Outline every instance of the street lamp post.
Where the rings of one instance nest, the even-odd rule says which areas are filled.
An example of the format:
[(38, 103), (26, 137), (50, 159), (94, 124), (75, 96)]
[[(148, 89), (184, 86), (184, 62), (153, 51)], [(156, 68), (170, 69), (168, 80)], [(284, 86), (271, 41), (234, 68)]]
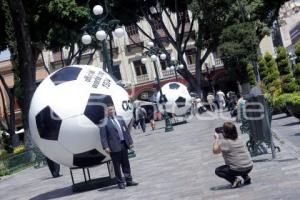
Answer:
[(90, 34), (96, 35), (95, 36), (98, 41), (99, 39), (102, 49), (103, 60), (104, 68), (108, 73), (112, 75), (113, 74), (112, 63), (112, 59), (109, 55), (109, 54), (106, 41), (107, 39), (111, 40), (113, 36), (113, 32), (115, 33), (114, 34), (117, 38), (121, 38), (124, 34), (124, 30), (119, 25), (120, 21), (116, 19), (108, 20), (107, 19), (110, 12), (110, 10), (107, 5), (108, 5), (107, 0), (105, 0), (104, 5), (105, 3), (106, 14), (102, 15), (104, 11), (103, 7), (100, 5), (95, 5), (93, 9), (94, 18), (95, 18), (92, 22), (83, 27), (83, 31), (85, 32), (81, 39), (82, 43), (86, 45), (92, 44), (91, 43), (93, 39)]
[(178, 79), (177, 70), (182, 69), (184, 68), (183, 64), (179, 64), (181, 63), (175, 59), (177, 58), (173, 57), (171, 57), (171, 66), (166, 68), (167, 71), (174, 70), (175, 74), (176, 81), (178, 82)]
[[(150, 57), (152, 62), (153, 62), (155, 71), (156, 79), (158, 87), (160, 93), (160, 97), (159, 102), (162, 103), (164, 112), (163, 114), (165, 121), (165, 132), (168, 132), (173, 131), (173, 127), (170, 119), (166, 111), (166, 107), (165, 105), (166, 101), (161, 88), (159, 75), (156, 62), (160, 59), (163, 60), (164, 60), (167, 58), (166, 54), (163, 53), (160, 48), (156, 47), (153, 42), (149, 42), (148, 44), (149, 50), (143, 53), (144, 56), (146, 56)], [(147, 60), (145, 57), (141, 59), (142, 64), (146, 64)], [(159, 59), (158, 57), (159, 55)]]

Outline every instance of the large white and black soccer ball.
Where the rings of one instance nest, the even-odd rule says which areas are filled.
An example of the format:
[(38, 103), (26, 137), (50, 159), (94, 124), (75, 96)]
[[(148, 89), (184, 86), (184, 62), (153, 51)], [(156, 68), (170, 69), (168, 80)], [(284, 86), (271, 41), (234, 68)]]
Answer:
[(105, 72), (101, 69), (93, 66), (76, 65), (63, 68), (49, 75), (39, 86), (36, 90), (32, 99), (29, 115), (29, 122), (31, 135), (33, 140), (45, 156), (58, 163), (70, 167), (84, 167), (97, 165), (110, 158), (104, 151), (101, 144), (99, 124), (105, 122), (106, 116), (105, 111), (105, 107), (112, 104), (115, 106), (117, 115), (122, 116), (126, 123), (129, 124), (132, 118), (132, 105), (129, 101), (128, 93), (120, 86)]
[(178, 82), (169, 82), (162, 87), (162, 98), (161, 96), (159, 91), (158, 91), (156, 99), (160, 112), (164, 112), (163, 105), (164, 104), (165, 104), (166, 112), (172, 115), (178, 116), (182, 116), (186, 114), (191, 107), (192, 99), (190, 95), (186, 86)]

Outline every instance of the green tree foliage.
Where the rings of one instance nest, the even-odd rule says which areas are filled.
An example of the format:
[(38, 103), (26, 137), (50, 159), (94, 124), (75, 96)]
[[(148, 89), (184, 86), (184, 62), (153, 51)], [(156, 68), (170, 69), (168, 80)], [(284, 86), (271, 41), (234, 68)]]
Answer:
[(267, 68), (265, 60), (263, 56), (258, 56), (258, 60), (257, 58), (258, 62), (259, 70), (261, 80), (264, 80), (268, 74)]
[(246, 68), (247, 70), (248, 79), (251, 86), (255, 86), (256, 84), (256, 78), (253, 65), (249, 63), (248, 63)]
[(265, 86), (266, 86), (267, 92), (272, 93), (276, 91), (280, 91), (280, 85), (279, 74), (280, 76), (276, 62), (272, 55), (273, 54), (271, 54), (267, 52), (264, 56), (264, 59), (266, 63), (267, 73), (266, 77), (261, 81), (263, 81)]
[(278, 71), (279, 69), (281, 84), (283, 94), (284, 93), (289, 93), (293, 92), (297, 90), (297, 85), (293, 78), (292, 70), (290, 66), (286, 49), (283, 47), (281, 46), (277, 48), (277, 56), (276, 60), (278, 67)]
[(278, 11), (280, 7), (285, 1), (279, 1), (275, 3), (271, 3), (270, 1), (260, 0), (236, 0), (234, 1), (224, 1), (224, 2), (229, 2), (230, 6), (226, 13), (227, 24), (223, 27), (219, 40), (219, 50), (221, 54), (221, 57), (227, 68), (235, 68), (231, 71), (235, 71), (237, 76), (241, 82), (245, 82), (247, 78), (243, 72), (245, 66), (240, 63), (248, 63), (255, 60), (257, 56), (257, 49), (259, 48), (259, 44), (263, 37), (269, 34), (271, 26), (274, 20), (278, 15)]
[(296, 60), (296, 65), (294, 73), (294, 76), (296, 80), (296, 82), (298, 85), (299, 87), (300, 83), (300, 42), (299, 41), (296, 45), (296, 48), (295, 53), (297, 57)]
[(225, 29), (224, 30), (220, 38), (220, 44), (218, 49), (221, 53), (221, 57), (225, 65), (225, 67), (234, 68), (235, 74), (234, 74), (240, 82), (245, 82), (245, 80), (248, 80), (247, 73), (244, 73), (246, 67), (250, 60), (253, 60), (256, 56), (256, 51), (253, 49), (257, 49), (259, 44), (259, 40), (256, 34), (255, 28), (255, 24), (251, 22), (244, 22), (246, 23), (241, 23), (233, 25)]

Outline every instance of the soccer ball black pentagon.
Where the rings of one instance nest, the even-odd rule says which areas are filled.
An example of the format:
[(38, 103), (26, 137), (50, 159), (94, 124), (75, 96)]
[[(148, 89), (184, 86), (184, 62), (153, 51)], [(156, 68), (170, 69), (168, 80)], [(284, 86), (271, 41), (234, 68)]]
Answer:
[(157, 97), (157, 102), (160, 112), (164, 112), (162, 104), (165, 102), (166, 111), (171, 114), (177, 116), (185, 115), (191, 106), (191, 101), (192, 99), (187, 89), (187, 87), (182, 84), (178, 82), (171, 82), (166, 84), (162, 87), (162, 91), (163, 95), (161, 99), (160, 95), (161, 97), (160, 92), (158, 92)]
[(29, 122), (31, 135), (33, 140), (45, 156), (58, 163), (70, 167), (86, 167), (96, 165), (110, 158), (103, 150), (100, 139), (99, 124), (105, 121), (105, 108), (109, 103), (115, 106), (117, 115), (122, 116), (126, 123), (129, 124), (132, 118), (132, 107), (129, 101), (128, 93), (123, 88), (116, 84), (112, 78), (105, 72), (102, 69), (91, 66), (79, 66), (71, 66), (63, 68), (49, 75), (39, 86), (35, 92), (31, 103), (29, 115)]

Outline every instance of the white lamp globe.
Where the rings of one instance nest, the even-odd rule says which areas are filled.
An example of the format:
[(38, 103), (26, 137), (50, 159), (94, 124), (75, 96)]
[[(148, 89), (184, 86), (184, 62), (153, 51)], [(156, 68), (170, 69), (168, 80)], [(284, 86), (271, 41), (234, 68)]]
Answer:
[(152, 61), (157, 61), (157, 56), (156, 55), (152, 55), (151, 58)]
[(173, 55), (171, 58), (171, 62), (172, 60), (173, 62), (177, 60), (176, 59)]
[(142, 58), (141, 61), (143, 64), (146, 64), (147, 60), (147, 58)]
[(116, 37), (119, 38), (123, 37), (124, 33), (124, 32), (123, 28), (119, 27), (120, 28), (115, 29), (114, 34), (115, 32)]
[(160, 53), (160, 58), (161, 60), (165, 60), (167, 56), (165, 55), (167, 54), (162, 53), (161, 55)]
[(167, 67), (166, 70), (169, 71), (171, 70), (170, 67)]
[(101, 5), (97, 5), (93, 7), (93, 11), (94, 15), (99, 15), (103, 14), (103, 7)]
[(173, 66), (171, 66), (170, 69), (173, 70), (176, 68)]
[(90, 35), (86, 34), (85, 33), (82, 37), (82, 39), (81, 39), (83, 44), (87, 45), (91, 43), (92, 39)]
[(154, 43), (152, 42), (148, 42), (148, 46), (150, 47), (154, 47)]
[(184, 67), (183, 63), (182, 65), (181, 63), (179, 66), (179, 69), (183, 69)]
[(107, 36), (106, 32), (104, 30), (100, 30), (96, 32), (96, 38), (101, 41), (105, 40)]

